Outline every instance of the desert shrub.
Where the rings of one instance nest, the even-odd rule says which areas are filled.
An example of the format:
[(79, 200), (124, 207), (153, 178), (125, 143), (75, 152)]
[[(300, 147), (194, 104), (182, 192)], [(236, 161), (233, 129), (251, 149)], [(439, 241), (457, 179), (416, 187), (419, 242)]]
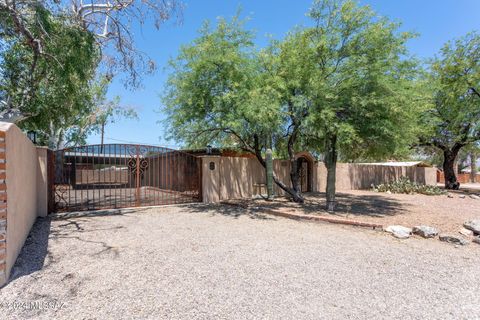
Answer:
[(441, 195), (446, 193), (445, 191), (436, 186), (430, 185), (419, 184), (415, 182), (410, 181), (407, 177), (402, 177), (395, 181), (389, 183), (376, 185), (372, 185), (373, 190), (376, 192), (405, 193), (403, 194), (416, 194), (416, 193), (428, 195)]

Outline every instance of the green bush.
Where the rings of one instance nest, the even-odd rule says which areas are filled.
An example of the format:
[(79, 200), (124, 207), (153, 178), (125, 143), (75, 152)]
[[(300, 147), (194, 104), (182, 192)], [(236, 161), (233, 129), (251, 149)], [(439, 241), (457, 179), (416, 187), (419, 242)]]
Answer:
[(376, 186), (372, 184), (373, 191), (378, 192), (389, 192), (393, 193), (414, 194), (418, 193), (428, 195), (439, 195), (446, 194), (446, 192), (438, 187), (431, 185), (425, 185), (410, 181), (407, 177), (402, 177), (398, 180), (385, 184), (381, 184)]

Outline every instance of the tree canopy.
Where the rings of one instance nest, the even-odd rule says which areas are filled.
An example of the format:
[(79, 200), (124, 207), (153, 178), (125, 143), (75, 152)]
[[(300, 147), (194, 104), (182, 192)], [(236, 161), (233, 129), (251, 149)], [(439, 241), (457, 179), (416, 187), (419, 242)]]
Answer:
[(325, 160), (329, 174), (327, 180), (327, 200), (330, 211), (334, 208), (335, 165), (340, 153), (344, 159), (353, 160), (360, 158), (374, 158), (391, 157), (405, 149), (414, 140), (412, 135), (415, 124), (411, 81), (415, 76), (415, 61), (410, 59), (405, 45), (412, 34), (398, 31), (399, 24), (379, 16), (367, 6), (358, 6), (354, 1), (316, 1), (309, 13), (314, 22), (314, 27), (308, 28), (304, 31), (310, 40), (311, 59), (313, 63), (310, 92), (311, 110), (308, 119), (308, 134), (317, 138), (307, 141), (312, 147), (325, 152)]
[(164, 100), (171, 136), (191, 146), (204, 146), (209, 143), (224, 146), (236, 146), (255, 155), (263, 165), (263, 152), (271, 145), (278, 154), (286, 155), (291, 163), (291, 186), (281, 186), (296, 201), (303, 201), (300, 191), (298, 170), (295, 153), (305, 148), (326, 154), (327, 163), (334, 171), (338, 150), (345, 159), (389, 156), (400, 153), (413, 141), (412, 128), (415, 124), (412, 101), (409, 95), (412, 89), (411, 80), (416, 74), (415, 61), (408, 59), (405, 43), (413, 34), (397, 32), (399, 25), (377, 15), (367, 7), (360, 7), (351, 1), (316, 1), (309, 14), (313, 21), (313, 26), (293, 29), (283, 40), (274, 41), (266, 49), (259, 50), (253, 46), (253, 34), (245, 29), (238, 16), (229, 22), (221, 18), (216, 29), (211, 30), (207, 23), (194, 42), (183, 47), (178, 57), (171, 62), (172, 68)]
[(419, 145), (433, 147), (443, 154), (443, 167), (445, 174), (445, 183), (447, 188), (458, 188), (458, 183), (455, 175), (454, 164), (460, 150), (464, 147), (480, 141), (480, 34), (473, 32), (459, 39), (449, 42), (441, 49), (440, 56), (430, 60), (429, 71), (424, 82), (423, 90), (428, 98), (428, 102), (420, 117), (422, 129), (419, 133)]
[[(272, 137), (278, 133), (283, 125), (282, 105), (278, 102), (279, 96), (275, 89), (269, 84), (270, 59), (266, 53), (258, 53), (253, 46), (253, 33), (245, 30), (242, 22), (237, 16), (230, 22), (220, 19), (216, 28), (212, 30), (207, 22), (200, 31), (200, 35), (192, 44), (183, 46), (177, 58), (171, 61), (172, 72), (169, 79), (164, 100), (167, 116), (166, 123), (173, 138), (184, 141), (189, 147), (203, 147), (210, 143), (220, 146), (233, 146), (255, 155), (262, 165), (265, 166), (263, 151), (272, 144)], [(288, 193), (296, 194), (274, 175), (275, 182)]]
[[(127, 87), (135, 88), (140, 85), (143, 74), (153, 72), (155, 65), (147, 56), (136, 49), (131, 27), (153, 20), (156, 28), (181, 12), (182, 5), (180, 1), (140, 0), (89, 1), (75, 0), (61, 1), (51, 0), (45, 1), (33, 0), (0, 0), (0, 118), (4, 120), (14, 122), (24, 128), (37, 130), (50, 146), (58, 146), (68, 136), (77, 141), (84, 141), (84, 133), (95, 131), (96, 124), (91, 122), (91, 118), (98, 118), (98, 92), (99, 80), (104, 89), (116, 75), (124, 75), (123, 80)], [(113, 115), (111, 111), (102, 114)], [(83, 126), (90, 123), (89, 129)], [(106, 83), (102, 79), (109, 79)]]

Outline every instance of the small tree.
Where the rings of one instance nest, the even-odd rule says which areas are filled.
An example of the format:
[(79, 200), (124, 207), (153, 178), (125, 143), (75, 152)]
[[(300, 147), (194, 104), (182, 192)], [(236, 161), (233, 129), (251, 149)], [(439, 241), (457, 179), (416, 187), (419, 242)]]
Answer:
[(455, 162), (461, 149), (466, 146), (480, 141), (480, 35), (476, 33), (472, 33), (452, 42), (448, 42), (442, 49), (439, 56), (430, 62), (430, 72), (427, 78), (425, 90), (431, 93), (430, 103), (421, 116), (421, 123), (424, 130), (420, 133), (419, 144), (423, 146), (434, 147), (443, 154), (443, 169), (445, 176), (445, 189), (458, 189), (459, 185), (454, 170)]

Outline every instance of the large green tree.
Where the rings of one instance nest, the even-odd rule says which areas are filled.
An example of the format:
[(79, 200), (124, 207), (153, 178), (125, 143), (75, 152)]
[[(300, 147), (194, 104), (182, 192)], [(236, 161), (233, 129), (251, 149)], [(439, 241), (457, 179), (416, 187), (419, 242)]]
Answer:
[[(260, 163), (265, 167), (264, 151), (280, 138), (285, 126), (286, 114), (282, 105), (282, 97), (271, 74), (277, 71), (272, 65), (272, 52), (257, 53), (253, 45), (253, 34), (243, 28), (243, 22), (236, 17), (230, 22), (220, 19), (216, 28), (212, 30), (207, 23), (203, 26), (199, 36), (192, 44), (183, 46), (178, 57), (171, 62), (172, 71), (168, 80), (167, 91), (164, 98), (165, 110), (167, 114), (166, 123), (173, 138), (184, 141), (190, 147), (203, 147), (210, 143), (220, 146), (233, 146), (255, 155)], [(299, 193), (278, 179), (274, 173), (274, 182), (293, 197), (294, 201), (303, 201)]]
[(429, 67), (429, 74), (426, 79), (424, 88), (425, 92), (430, 94), (429, 104), (421, 115), (422, 130), (419, 136), (419, 145), (433, 147), (443, 155), (443, 169), (445, 176), (445, 188), (450, 189), (458, 189), (459, 185), (454, 168), (459, 152), (466, 146), (474, 144), (480, 141), (480, 34), (473, 32), (459, 39), (447, 43), (441, 50), (440, 55), (432, 60)]
[(69, 114), (74, 110), (81, 110), (89, 106), (88, 86), (94, 75), (99, 61), (99, 52), (94, 42), (94, 38), (92, 34), (71, 23), (67, 17), (60, 15), (53, 15), (49, 9), (41, 4), (33, 2), (33, 4), (14, 9), (23, 12), (21, 19), (13, 14), (9, 8), (0, 7), (1, 20), (0, 29), (2, 36), (2, 45), (0, 52), (0, 91), (2, 118), (18, 122), (22, 120), (29, 119), (40, 126), (45, 126), (50, 120), (57, 121), (60, 116)]
[(263, 80), (262, 84), (271, 90), (264, 93), (277, 97), (273, 103), (278, 104), (277, 109), (283, 123), (277, 128), (273, 139), (274, 147), (278, 153), (285, 156), (290, 162), (290, 180), (295, 202), (303, 202), (300, 183), (300, 167), (295, 156), (298, 151), (303, 151), (305, 146), (304, 142), (307, 131), (307, 120), (312, 111), (310, 89), (314, 74), (314, 55), (310, 45), (310, 40), (306, 33), (299, 29), (290, 33), (281, 41), (273, 41), (269, 47), (261, 52), (262, 62), (264, 66)]
[(314, 73), (310, 82), (309, 100), (311, 105), (308, 121), (308, 134), (312, 136), (312, 147), (324, 153), (327, 170), (327, 210), (331, 211), (335, 210), (335, 196), (336, 164), (340, 153), (344, 159), (393, 157), (412, 142), (414, 124), (412, 79), (415, 75), (414, 64), (407, 55), (405, 44), (412, 34), (398, 32), (399, 24), (377, 15), (367, 6), (359, 6), (353, 1), (339, 1), (324, 0), (315, 2), (309, 13), (314, 22), (314, 26), (303, 31), (310, 40), (307, 50), (312, 50), (311, 56)]
[(252, 45), (253, 35), (244, 29), (237, 19), (230, 23), (222, 20), (213, 32), (206, 26), (202, 31), (201, 36), (190, 45), (183, 47), (179, 56), (172, 63), (173, 70), (168, 83), (168, 92), (164, 100), (172, 135), (192, 145), (205, 145), (212, 141), (219, 145), (235, 145), (256, 155), (260, 162), (264, 164), (262, 154), (266, 146), (273, 146), (277, 154), (286, 155), (291, 162), (290, 185), (285, 185), (276, 179), (277, 184), (299, 202), (303, 201), (299, 184), (299, 177), (295, 153), (307, 147), (324, 153), (328, 171), (327, 196), (327, 208), (333, 211), (335, 202), (335, 177), (336, 163), (340, 153), (344, 159), (375, 158), (398, 155), (412, 143), (415, 121), (412, 102), (415, 65), (406, 55), (405, 42), (413, 35), (398, 32), (398, 25), (378, 16), (368, 7), (359, 7), (352, 1), (316, 1), (310, 14), (315, 23), (313, 27), (297, 28), (280, 41), (275, 41), (259, 53)]
[(135, 25), (153, 21), (157, 29), (163, 22), (180, 12), (182, 5), (180, 1), (142, 0), (87, 1), (69, 0), (64, 1), (50, 0), (0, 0), (0, 119), (16, 123), (26, 129), (34, 129), (39, 131), (50, 146), (62, 145), (68, 135), (76, 141), (84, 141), (84, 133), (96, 130), (97, 123), (90, 119), (100, 119), (107, 115), (111, 118), (119, 109), (108, 108), (104, 110), (98, 106), (97, 79), (112, 78), (119, 74), (124, 75), (123, 79), (126, 86), (135, 88), (140, 85), (142, 75), (155, 70), (155, 63), (136, 48), (131, 28)]

